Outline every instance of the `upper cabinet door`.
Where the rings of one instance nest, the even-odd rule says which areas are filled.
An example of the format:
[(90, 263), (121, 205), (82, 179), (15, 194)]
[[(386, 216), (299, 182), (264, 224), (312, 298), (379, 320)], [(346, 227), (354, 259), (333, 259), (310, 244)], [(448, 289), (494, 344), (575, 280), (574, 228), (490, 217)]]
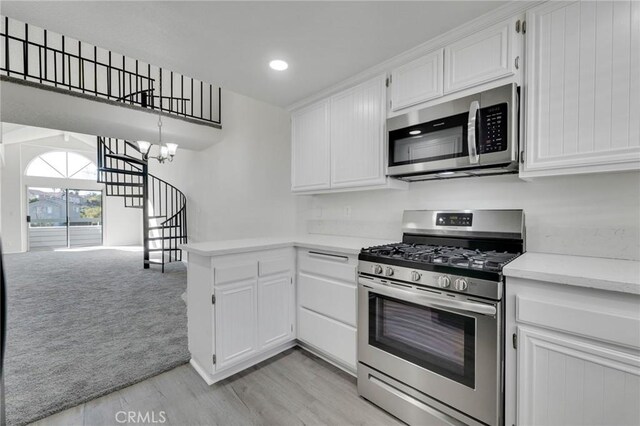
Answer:
[(449, 93), (514, 74), (511, 46), (511, 29), (515, 23), (509, 20), (462, 39), (448, 46), (444, 50), (445, 65), (444, 92)]
[(394, 111), (442, 96), (443, 92), (443, 48), (436, 51), (393, 70), (391, 76), (391, 110)]
[(561, 3), (550, 2), (533, 9), (527, 13), (527, 35), (526, 148), (524, 176), (532, 176), (636, 169), (640, 164), (640, 2), (628, 1), (611, 1)]
[(332, 97), (331, 102), (331, 188), (373, 185), (385, 183), (384, 150), (386, 107), (386, 76), (381, 76)]
[(314, 104), (292, 114), (292, 191), (305, 191), (319, 189), (326, 189), (330, 187), (330, 126), (329, 99)]

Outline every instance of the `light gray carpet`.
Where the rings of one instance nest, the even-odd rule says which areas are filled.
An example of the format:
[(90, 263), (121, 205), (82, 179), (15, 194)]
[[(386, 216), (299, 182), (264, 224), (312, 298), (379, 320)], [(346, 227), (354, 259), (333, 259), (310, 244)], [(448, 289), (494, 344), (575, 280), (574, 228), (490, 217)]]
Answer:
[(169, 264), (164, 275), (158, 269), (142, 270), (142, 253), (108, 249), (76, 252), (35, 252), (5, 256), (8, 303), (8, 335), (5, 365), (7, 421), (9, 425), (21, 425), (121, 388), (172, 368), (188, 361), (186, 307), (180, 296), (186, 289), (186, 267), (179, 262)]

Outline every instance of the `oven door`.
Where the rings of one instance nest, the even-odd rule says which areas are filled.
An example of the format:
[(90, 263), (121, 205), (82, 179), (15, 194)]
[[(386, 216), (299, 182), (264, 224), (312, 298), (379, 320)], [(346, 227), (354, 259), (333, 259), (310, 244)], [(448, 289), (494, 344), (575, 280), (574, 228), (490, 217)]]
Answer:
[(421, 392), (445, 405), (487, 424), (498, 424), (502, 416), (502, 390), (501, 323), (499, 302), (483, 303), (469, 299), (462, 295), (447, 294), (380, 280), (360, 277), (359, 282), (358, 354), (359, 362)]

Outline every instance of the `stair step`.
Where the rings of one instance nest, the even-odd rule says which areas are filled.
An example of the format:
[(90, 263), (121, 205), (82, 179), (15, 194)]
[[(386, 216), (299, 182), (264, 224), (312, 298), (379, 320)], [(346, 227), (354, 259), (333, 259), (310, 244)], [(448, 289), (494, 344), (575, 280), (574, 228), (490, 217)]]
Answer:
[(120, 182), (102, 182), (106, 184), (106, 185), (119, 186), (138, 187), (144, 187), (144, 184), (142, 183), (121, 182)]
[(178, 228), (181, 226), (179, 225), (164, 225), (162, 226), (152, 226), (147, 229), (152, 230), (153, 230), (173, 228)]
[(110, 168), (104, 167), (97, 170), (100, 172), (121, 174), (139, 176), (143, 176), (143, 175), (142, 171), (136, 170), (125, 170), (114, 168)]
[(148, 219), (153, 219), (166, 218), (166, 215), (160, 215), (156, 216), (148, 216)]
[(149, 237), (148, 240), (151, 241), (163, 240), (178, 239), (182, 239), (186, 237), (184, 236), (163, 236), (165, 237), (159, 236), (161, 237)]
[(163, 248), (165, 249), (159, 248), (151, 248), (147, 250), (150, 252), (160, 252), (165, 251), (163, 252), (175, 251), (179, 251), (182, 249), (176, 248)]
[(142, 165), (146, 164), (146, 162), (142, 160), (132, 157), (124, 155), (118, 154), (105, 154), (104, 156), (108, 158), (111, 158), (121, 160), (126, 162), (130, 162)]

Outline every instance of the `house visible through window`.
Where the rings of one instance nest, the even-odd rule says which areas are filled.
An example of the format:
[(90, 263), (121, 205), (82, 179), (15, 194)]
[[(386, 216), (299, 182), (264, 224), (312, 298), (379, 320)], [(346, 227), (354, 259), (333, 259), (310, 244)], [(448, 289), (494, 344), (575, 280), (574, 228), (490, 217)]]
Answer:
[(25, 173), (28, 176), (33, 176), (59, 178), (70, 178), (77, 179), (96, 180), (97, 176), (97, 169), (95, 164), (87, 158), (79, 154), (72, 152), (48, 152), (37, 157), (30, 162)]

